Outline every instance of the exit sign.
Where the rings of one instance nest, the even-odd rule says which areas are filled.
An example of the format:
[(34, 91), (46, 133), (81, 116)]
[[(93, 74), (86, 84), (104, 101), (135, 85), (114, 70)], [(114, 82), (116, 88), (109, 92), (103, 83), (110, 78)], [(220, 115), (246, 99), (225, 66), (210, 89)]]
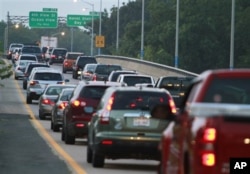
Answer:
[(86, 15), (67, 15), (67, 26), (72, 27), (83, 26), (87, 24), (87, 23), (92, 21), (92, 16)]
[(36, 12), (34, 11), (29, 13), (29, 26), (32, 28), (57, 28), (58, 23), (57, 16), (57, 12)]

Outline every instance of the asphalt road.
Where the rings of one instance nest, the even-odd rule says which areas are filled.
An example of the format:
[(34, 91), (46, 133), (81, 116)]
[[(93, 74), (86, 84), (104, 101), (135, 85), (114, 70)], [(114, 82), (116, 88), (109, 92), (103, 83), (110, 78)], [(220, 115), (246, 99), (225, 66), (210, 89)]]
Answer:
[[(12, 77), (9, 79), (0, 80), (0, 84), (4, 84), (4, 86), (0, 88), (0, 174), (10, 174), (15, 173), (26, 174), (44, 174), (42, 173), (51, 174), (65, 174), (118, 174), (125, 174), (129, 173), (134, 174), (155, 174), (158, 165), (158, 161), (144, 160), (123, 159), (117, 160), (105, 160), (105, 168), (93, 168), (91, 164), (87, 163), (86, 158), (86, 139), (78, 139), (75, 145), (67, 145), (61, 141), (61, 132), (53, 132), (50, 128), (50, 120), (40, 120), (38, 117), (38, 106), (36, 101), (29, 105), (25, 103), (26, 91), (22, 89), (22, 80), (16, 80)], [(66, 79), (70, 79), (70, 83), (77, 84), (79, 80), (72, 79), (72, 73), (71, 72), (64, 74)], [(51, 67), (61, 70), (61, 64), (56, 64)]]
[(19, 99), (17, 91), (15, 88), (14, 81), (8, 79), (0, 80), (0, 82), (4, 86), (0, 88), (0, 174), (47, 174), (51, 173), (56, 174), (58, 173), (63, 174), (68, 174), (72, 172), (66, 163), (56, 154), (39, 134), (35, 128), (32, 119), (27, 112), (26, 108), (24, 107), (23, 102)]

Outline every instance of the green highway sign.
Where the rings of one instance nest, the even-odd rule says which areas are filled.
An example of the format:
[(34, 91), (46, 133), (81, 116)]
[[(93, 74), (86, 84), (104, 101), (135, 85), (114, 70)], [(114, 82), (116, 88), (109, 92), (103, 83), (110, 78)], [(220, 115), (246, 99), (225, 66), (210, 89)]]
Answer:
[(93, 12), (89, 12), (89, 14), (91, 17), (93, 13), (93, 17), (96, 17), (94, 18), (99, 17), (99, 14), (101, 13), (94, 11)]
[(57, 12), (42, 12), (32, 11), (34, 12), (29, 12), (29, 26), (32, 28), (57, 28), (58, 23), (57, 16)]
[(92, 16), (88, 15), (67, 15), (67, 26), (72, 27), (83, 26), (87, 24), (87, 23), (92, 21)]
[(43, 8), (43, 11), (46, 12), (57, 12), (57, 8)]

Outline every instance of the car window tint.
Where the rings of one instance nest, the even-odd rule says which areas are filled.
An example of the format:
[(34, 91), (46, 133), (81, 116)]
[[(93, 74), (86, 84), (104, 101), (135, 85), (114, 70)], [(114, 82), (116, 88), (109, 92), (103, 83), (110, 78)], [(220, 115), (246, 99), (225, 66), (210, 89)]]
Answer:
[(109, 86), (87, 86), (89, 87), (84, 87), (81, 92), (80, 95), (81, 98), (86, 98), (97, 99), (101, 99), (101, 98), (103, 95), (105, 91), (108, 87)]
[(54, 49), (53, 54), (58, 55), (64, 55), (68, 52), (65, 50), (55, 50)]
[(85, 65), (89, 63), (97, 63), (96, 59), (92, 58), (83, 57), (85, 58), (81, 58), (79, 59), (77, 64), (81, 65)]
[(134, 86), (135, 84), (142, 83), (152, 83), (152, 81), (150, 77), (133, 76), (125, 76), (124, 78), (124, 82), (127, 83), (128, 86)]
[(164, 79), (163, 79), (160, 85), (160, 88), (164, 88), (170, 91), (170, 93), (173, 92), (178, 92), (185, 91), (191, 82), (192, 78), (186, 78), (182, 79), (178, 78), (166, 78)]
[(203, 102), (229, 103), (234, 104), (250, 104), (250, 79), (241, 77), (243, 78), (236, 77), (238, 78), (215, 78), (212, 82), (210, 86), (209, 86), (205, 96)]
[(67, 59), (69, 59), (76, 60), (77, 58), (80, 54), (68, 54)]
[(122, 69), (121, 66), (111, 65), (100, 65), (96, 67), (95, 73), (100, 74), (109, 75), (112, 71), (117, 70), (121, 70)]
[(151, 110), (155, 105), (160, 104), (168, 104), (168, 98), (167, 94), (163, 93), (153, 92), (128, 91), (125, 91), (121, 92), (116, 92), (114, 101), (112, 107), (113, 110), (118, 110), (122, 109), (129, 110), (138, 109)]
[(37, 80), (46, 80), (51, 81), (49, 80), (56, 81), (61, 81), (63, 80), (61, 74), (57, 73), (36, 73), (34, 79)]
[(23, 47), (22, 52), (25, 53), (41, 53), (41, 49), (38, 47)]
[(28, 56), (21, 56), (21, 60), (35, 60), (36, 61), (37, 60), (36, 57)]

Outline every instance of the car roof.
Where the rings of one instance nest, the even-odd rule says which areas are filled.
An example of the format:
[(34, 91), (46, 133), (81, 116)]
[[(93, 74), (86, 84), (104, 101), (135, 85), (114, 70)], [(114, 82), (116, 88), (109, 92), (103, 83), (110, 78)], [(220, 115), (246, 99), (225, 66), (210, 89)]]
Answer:
[(47, 87), (47, 88), (52, 86), (55, 87), (59, 86), (63, 86), (66, 87), (64, 86), (71, 87), (76, 87), (76, 85), (74, 84), (49, 84)]
[(96, 86), (107, 86), (105, 85), (110, 86), (120, 86), (124, 85), (124, 84), (117, 82), (103, 81), (83, 81), (83, 80), (78, 83), (80, 84), (86, 85), (89, 86), (93, 86), (91, 85)]
[(122, 76), (126, 77), (127, 76), (131, 77), (129, 76), (136, 77), (134, 76), (141, 77), (148, 77), (153, 78), (153, 77), (149, 75), (139, 74), (122, 74), (119, 76), (123, 77)]
[(36, 55), (32, 54), (21, 54), (20, 57), (24, 56), (29, 57), (36, 57)]
[(166, 89), (160, 88), (155, 88), (142, 86), (138, 87), (134, 86), (127, 86), (123, 87), (125, 86), (121, 87), (123, 86), (119, 86), (117, 87), (112, 87), (108, 88), (110, 92), (111, 91), (114, 91), (112, 92), (119, 91), (123, 92), (130, 91), (140, 91), (149, 92), (153, 92), (166, 93), (170, 95), (170, 94)]
[(42, 67), (45, 69), (40, 68), (42, 69), (37, 69), (36, 73), (37, 72), (45, 72), (54, 73), (58, 73), (62, 74), (60, 71), (52, 68), (50, 68)]

